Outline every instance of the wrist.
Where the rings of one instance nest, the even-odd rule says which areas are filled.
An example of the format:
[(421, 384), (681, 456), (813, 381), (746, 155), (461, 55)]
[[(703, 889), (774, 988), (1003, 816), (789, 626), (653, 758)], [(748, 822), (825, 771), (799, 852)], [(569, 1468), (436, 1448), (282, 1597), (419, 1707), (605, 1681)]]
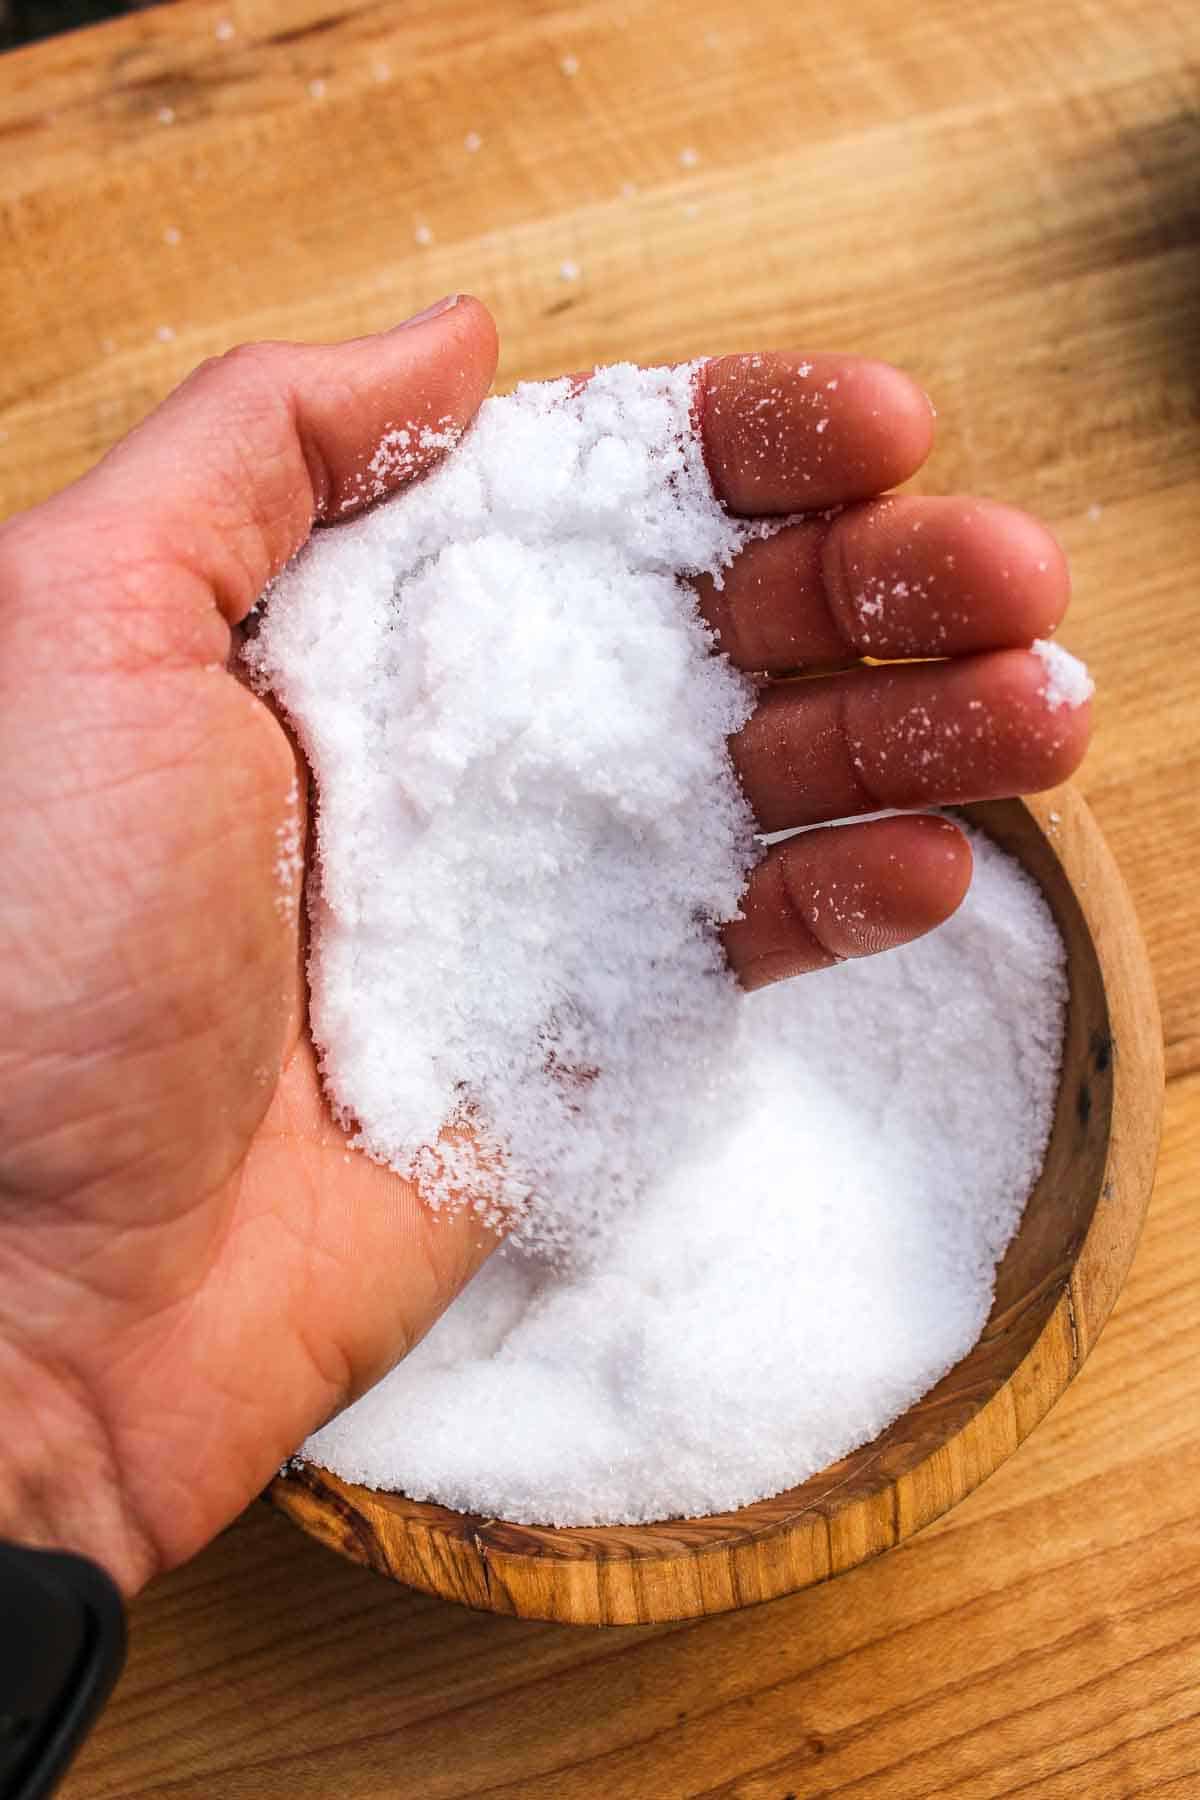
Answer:
[(136, 1592), (156, 1570), (160, 1560), (148, 1533), (140, 1527), (123, 1491), (118, 1459), (110, 1432), (78, 1380), (68, 1370), (52, 1368), (11, 1341), (0, 1336), (0, 1536), (25, 1545), (77, 1552), (97, 1562), (127, 1595)]

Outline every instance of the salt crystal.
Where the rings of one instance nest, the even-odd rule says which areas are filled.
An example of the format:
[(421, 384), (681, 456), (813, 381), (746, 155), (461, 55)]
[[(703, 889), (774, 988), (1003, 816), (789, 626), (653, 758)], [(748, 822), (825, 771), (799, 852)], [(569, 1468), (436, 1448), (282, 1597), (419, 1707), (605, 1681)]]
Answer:
[(1099, 503), (1091, 503), (1087, 509), (1087, 517), (1090, 522), (1096, 522), (1101, 518), (1103, 509)]
[(308, 82), (308, 92), (313, 101), (319, 101), (325, 98), (327, 91), (327, 85), (324, 79), (314, 78)]
[(479, 133), (475, 131), (471, 131), (466, 136), (464, 140), (464, 147), (468, 153), (476, 153), (482, 146), (482, 138)]
[(165, 229), (163, 233), (163, 239), (166, 244), (173, 247), (178, 245), (181, 241), (181, 233), (177, 227), (171, 226)]
[(698, 150), (691, 147), (687, 147), (679, 152), (679, 162), (682, 167), (687, 168), (695, 167), (700, 161)]
[(427, 224), (419, 224), (414, 230), (414, 238), (418, 245), (427, 246), (433, 242), (433, 232)]
[[(963, 909), (936, 935), (880, 958), (745, 997), (725, 968), (716, 931), (735, 912), (759, 847), (725, 747), (754, 704), (754, 687), (716, 654), (685, 577), (722, 572), (754, 530), (729, 518), (714, 497), (691, 421), (694, 370), (620, 367), (487, 401), (458, 451), (419, 483), (356, 523), (317, 535), (273, 587), (246, 662), (290, 713), (319, 786), (317, 877), (310, 898), (312, 1024), (329, 1093), (367, 1151), (420, 1180), (432, 1205), (472, 1201), (517, 1229), (407, 1361), (305, 1445), (303, 1454), (349, 1477), (486, 1514), (552, 1523), (631, 1522), (731, 1508), (790, 1485), (872, 1437), (967, 1352), (987, 1316), (994, 1270), (1041, 1163), (1054, 1100), (1064, 1001), (1063, 950), (1037, 888), (984, 839), (975, 839), (977, 882)], [(379, 466), (455, 432), (446, 420), (387, 430)], [(822, 888), (821, 913), (861, 919), (864, 899), (850, 883)], [(291, 819), (291, 795), (277, 853), (294, 883)]]
[(1046, 640), (1037, 640), (1032, 646), (1032, 650), (1042, 663), (1046, 673), (1045, 684), (1039, 691), (1053, 711), (1063, 707), (1076, 708), (1085, 703), (1094, 693), (1094, 683), (1083, 663), (1055, 642)]
[(562, 261), (558, 271), (560, 279), (566, 282), (575, 282), (580, 278), (581, 272), (580, 265), (572, 259)]
[(156, 329), (156, 338), (161, 342), (165, 343), (173, 341), (176, 334), (174, 328), (168, 324), (160, 324)]
[(235, 27), (232, 21), (228, 19), (220, 19), (215, 26), (215, 36), (218, 41), (227, 42), (235, 36)]
[(176, 115), (173, 108), (169, 106), (163, 106), (158, 109), (157, 118), (159, 123), (165, 125), (171, 125), (175, 120)]
[(572, 78), (578, 73), (580, 65), (577, 57), (571, 53), (562, 57), (560, 61), (560, 67), (564, 75)]

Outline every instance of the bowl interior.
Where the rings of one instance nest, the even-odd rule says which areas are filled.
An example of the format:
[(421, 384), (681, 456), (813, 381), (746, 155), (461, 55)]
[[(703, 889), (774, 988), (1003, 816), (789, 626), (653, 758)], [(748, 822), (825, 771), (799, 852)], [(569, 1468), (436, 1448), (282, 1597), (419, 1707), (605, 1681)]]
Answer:
[[(542, 1528), (471, 1516), (354, 1486), (311, 1466), (301, 1465), (273, 1483), (268, 1498), (339, 1551), (405, 1581), (472, 1605), (537, 1617), (608, 1622), (692, 1616), (803, 1586), (888, 1547), (978, 1485), (1053, 1402), (1081, 1362), (1068, 1283), (1106, 1184), (1114, 1100), (1114, 1064), (1108, 999), (1096, 944), (1064, 863), (1063, 839), (1104, 846), (1082, 801), (1065, 794), (1042, 826), (1029, 806), (1012, 800), (963, 808), (964, 816), (1022, 862), (1044, 892), (1067, 946), (1069, 997), (1060, 1088), (1046, 1161), (1019, 1228), (998, 1270), (994, 1306), (980, 1341), (940, 1382), (876, 1439), (792, 1489), (730, 1514), (632, 1527)], [(1029, 1363), (1042, 1363), (1042, 1395), (1014, 1396), (1017, 1417), (994, 1447), (969, 1442), (967, 1428)], [(1110, 860), (1104, 862), (1122, 905), (1129, 908)], [(1047, 1354), (1029, 1357), (1041, 1339)]]

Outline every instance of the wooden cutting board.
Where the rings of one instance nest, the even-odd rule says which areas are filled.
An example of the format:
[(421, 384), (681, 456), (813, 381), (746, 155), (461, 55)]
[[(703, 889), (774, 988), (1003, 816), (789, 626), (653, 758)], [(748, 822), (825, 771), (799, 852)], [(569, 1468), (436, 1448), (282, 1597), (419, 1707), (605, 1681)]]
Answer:
[(621, 357), (649, 360), (780, 343), (883, 354), (915, 370), (938, 401), (942, 435), (922, 488), (979, 490), (1044, 512), (1073, 556), (1078, 597), (1066, 637), (1099, 677), (1098, 740), (1081, 782), (1131, 886), (1158, 975), (1171, 1079), (1159, 1186), (1131, 1281), (1087, 1370), (1051, 1417), (983, 1489), (912, 1543), (826, 1587), (703, 1623), (594, 1633), (471, 1614), (354, 1571), (259, 1507), (134, 1607), (132, 1660), (118, 1696), (64, 1791), (67, 1800), (341, 1799), (638, 1800), (808, 1800), (1190, 1797), (1200, 1791), (1200, 1221), (1200, 939), (1197, 904), (1200, 719), (1191, 678), (1200, 546), (1200, 18), (1193, 0), (1012, 0), (826, 1), (632, 1), (180, 2), (0, 58), (0, 511), (32, 503), (81, 470), (197, 361), (249, 336), (336, 337), (389, 324), (446, 291), (470, 288), (494, 305), (504, 337), (501, 383)]

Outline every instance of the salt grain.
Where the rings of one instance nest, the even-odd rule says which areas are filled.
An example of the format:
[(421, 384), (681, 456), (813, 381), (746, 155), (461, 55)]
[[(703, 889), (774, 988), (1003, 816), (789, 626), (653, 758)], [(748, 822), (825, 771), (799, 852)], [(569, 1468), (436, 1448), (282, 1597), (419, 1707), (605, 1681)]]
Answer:
[(466, 135), (464, 141), (464, 147), (468, 153), (477, 153), (482, 146), (482, 138), (479, 133), (472, 131)]
[(581, 275), (581, 269), (579, 264), (573, 260), (567, 259), (562, 262), (559, 268), (559, 278), (565, 282), (571, 283), (577, 281)]
[(578, 73), (580, 65), (577, 57), (572, 54), (567, 54), (560, 59), (560, 67), (564, 76), (573, 77)]
[[(753, 707), (753, 686), (716, 655), (684, 576), (721, 573), (750, 534), (716, 503), (690, 422), (694, 371), (617, 368), (488, 401), (457, 453), (393, 503), (314, 540), (274, 586), (246, 660), (291, 714), (319, 786), (317, 873), (310, 890), (312, 1025), (329, 1091), (364, 1149), (420, 1180), (430, 1201), (517, 1219), (516, 1232), (406, 1362), (306, 1444), (304, 1454), (352, 1478), (491, 1515), (556, 1523), (637, 1521), (733, 1507), (789, 1485), (873, 1436), (970, 1348), (987, 1316), (993, 1273), (1041, 1163), (1055, 1091), (1064, 995), (1062, 949), (1044, 902), (1024, 874), (980, 838), (974, 891), (949, 926), (903, 951), (744, 997), (725, 968), (716, 931), (735, 912), (758, 849), (725, 744)], [(453, 428), (391, 428), (379, 455), (402, 459)], [(818, 902), (834, 916), (861, 918), (862, 894), (830, 884)], [(291, 795), (277, 854), (294, 881), (293, 807)]]
[(1039, 691), (1052, 711), (1063, 707), (1076, 708), (1084, 704), (1094, 693), (1094, 683), (1083, 663), (1056, 643), (1046, 640), (1034, 641), (1032, 649), (1041, 662), (1046, 673), (1045, 683)]
[(427, 224), (420, 224), (415, 228), (414, 235), (416, 243), (421, 246), (427, 246), (433, 242), (433, 232)]
[(700, 160), (698, 151), (691, 147), (687, 147), (679, 152), (679, 162), (682, 167), (689, 168), (696, 167)]

